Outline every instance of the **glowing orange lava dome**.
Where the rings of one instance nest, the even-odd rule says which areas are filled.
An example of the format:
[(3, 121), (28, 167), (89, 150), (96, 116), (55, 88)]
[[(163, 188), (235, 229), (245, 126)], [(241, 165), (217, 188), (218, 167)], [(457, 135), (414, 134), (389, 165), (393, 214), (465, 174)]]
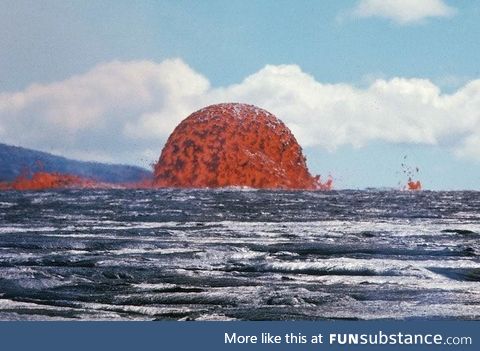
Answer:
[(170, 136), (155, 167), (154, 187), (210, 188), (235, 186), (274, 189), (296, 189), (327, 190), (332, 187), (332, 179), (328, 179), (325, 183), (321, 183), (319, 176), (314, 177), (309, 172), (301, 148), (293, 135), (286, 125), (269, 112), (251, 105), (235, 103), (224, 103), (206, 107), (193, 113), (180, 123)]

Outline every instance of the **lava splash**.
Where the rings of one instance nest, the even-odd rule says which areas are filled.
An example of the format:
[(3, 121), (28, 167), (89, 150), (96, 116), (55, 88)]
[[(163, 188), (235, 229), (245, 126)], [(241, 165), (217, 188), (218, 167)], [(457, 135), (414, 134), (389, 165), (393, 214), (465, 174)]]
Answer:
[(272, 114), (252, 105), (236, 103), (224, 103), (206, 107), (193, 113), (180, 123), (170, 136), (155, 167), (154, 180), (154, 187), (203, 188), (234, 187), (245, 187), (271, 189), (293, 189), (328, 190), (332, 188), (332, 178), (322, 183), (319, 177), (312, 176), (308, 171), (302, 149), (287, 126)]
[(76, 175), (53, 172), (36, 171), (31, 177), (24, 174), (22, 174), (13, 181), (9, 183), (7, 182), (0, 183), (0, 190), (18, 190), (22, 191), (29, 190), (57, 189), (68, 188), (95, 188), (102, 187), (103, 184), (90, 179), (84, 178)]
[(110, 189), (115, 188), (138, 189), (161, 188), (206, 188), (239, 187), (266, 189), (329, 190), (334, 187), (331, 175), (324, 181), (318, 176), (313, 176), (309, 173), (301, 147), (285, 124), (270, 113), (252, 105), (233, 103), (225, 103), (206, 107), (192, 114), (179, 124), (170, 136), (154, 169), (154, 178), (141, 180), (134, 183), (119, 184), (99, 181), (72, 174), (44, 171), (43, 166), (39, 161), (36, 165), (37, 171), (24, 170), (17, 178), (10, 182), (0, 182), (0, 190), (32, 190), (78, 188)]
[(408, 190), (417, 191), (422, 189), (422, 186), (420, 180), (414, 181), (410, 178), (407, 184), (407, 186)]
[(403, 162), (401, 163), (402, 171), (404, 174), (408, 176), (408, 180), (405, 188), (408, 190), (413, 191), (417, 191), (422, 190), (422, 185), (420, 181), (418, 180), (415, 181), (414, 178), (419, 176), (418, 175), (420, 171), (420, 170), (418, 166), (414, 167), (409, 166), (406, 161), (407, 160), (407, 156), (406, 154), (403, 158)]

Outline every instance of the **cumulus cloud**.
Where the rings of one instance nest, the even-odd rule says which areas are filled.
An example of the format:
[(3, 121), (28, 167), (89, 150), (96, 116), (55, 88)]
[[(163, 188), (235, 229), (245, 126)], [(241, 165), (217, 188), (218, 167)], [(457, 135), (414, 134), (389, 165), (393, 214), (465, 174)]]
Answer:
[(55, 152), (61, 152), (69, 156), (102, 161), (121, 161), (138, 163), (149, 147), (157, 153), (167, 135), (181, 118), (190, 112), (196, 98), (206, 93), (209, 88), (208, 80), (193, 70), (181, 60), (173, 59), (157, 63), (146, 61), (122, 62), (112, 62), (98, 65), (85, 74), (75, 76), (63, 81), (45, 85), (33, 84), (23, 91), (12, 93), (0, 93), (0, 131), (4, 129), (1, 137), (4, 142)]
[(436, 17), (449, 17), (455, 14), (455, 9), (449, 6), (443, 0), (360, 0), (353, 11), (353, 15), (361, 18), (368, 17), (379, 17), (389, 19), (401, 24), (407, 24), (419, 22), (427, 18)]
[(475, 149), (475, 139), (470, 136), (475, 135), (480, 136), (480, 80), (471, 82), (452, 94), (442, 94), (440, 89), (429, 80), (419, 79), (394, 78), (389, 80), (380, 79), (373, 81), (367, 88), (358, 88), (348, 84), (322, 84), (294, 65), (268, 66), (247, 78), (240, 84), (210, 92), (218, 100), (229, 100), (250, 101), (269, 110), (278, 116), (289, 125), (303, 146), (318, 146), (332, 150), (342, 145), (363, 146), (372, 141), (453, 146), (462, 154), (476, 156), (471, 152), (458, 150)]
[(312, 146), (332, 150), (343, 145), (361, 147), (373, 141), (418, 144), (438, 145), (449, 148), (459, 156), (480, 159), (480, 80), (471, 81), (450, 94), (443, 94), (440, 88), (429, 80), (398, 78), (373, 80), (368, 86), (361, 88), (348, 84), (323, 84), (296, 65), (268, 65), (237, 84), (223, 87), (211, 87), (209, 81), (181, 60), (175, 59), (156, 63), (147, 61), (129, 62), (113, 62), (99, 65), (88, 72), (60, 82), (42, 85), (33, 85), (20, 92), (0, 93), (0, 138), (3, 142), (60, 153), (67, 156), (106, 161), (145, 164), (156, 160), (166, 139), (178, 122), (196, 109), (209, 104), (223, 102), (243, 102), (257, 105), (270, 111), (283, 120), (292, 130), (303, 147)]

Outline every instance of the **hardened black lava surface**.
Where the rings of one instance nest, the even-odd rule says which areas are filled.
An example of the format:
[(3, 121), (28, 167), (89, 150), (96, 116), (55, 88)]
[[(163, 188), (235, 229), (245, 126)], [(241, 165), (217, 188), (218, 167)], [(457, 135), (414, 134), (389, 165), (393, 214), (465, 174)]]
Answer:
[(49, 320), (53, 319), (108, 320), (294, 320), (341, 319), (480, 319), (480, 192), (333, 191), (329, 192), (295, 192), (226, 189), (222, 190), (78, 190), (0, 193), (0, 320)]

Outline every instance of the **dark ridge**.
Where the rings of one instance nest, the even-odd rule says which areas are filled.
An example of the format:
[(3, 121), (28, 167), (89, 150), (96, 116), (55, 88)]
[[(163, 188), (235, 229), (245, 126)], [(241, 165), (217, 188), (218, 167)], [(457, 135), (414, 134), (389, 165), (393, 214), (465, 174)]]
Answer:
[(469, 230), (461, 229), (446, 229), (441, 231), (444, 233), (454, 233), (462, 235), (477, 235), (477, 233), (473, 231)]
[(356, 270), (357, 269), (344, 269), (340, 268), (336, 269), (318, 268), (294, 268), (294, 269), (270, 267), (265, 265), (253, 266), (255, 265), (246, 265), (236, 264), (238, 265), (229, 266), (224, 269), (225, 272), (274, 272), (286, 274), (286, 273), (311, 275), (320, 276), (332, 275), (347, 276), (375, 276), (379, 275), (388, 276), (393, 276), (401, 274), (395, 271), (378, 273), (370, 269), (365, 268)]
[(469, 281), (480, 282), (480, 269), (476, 268), (430, 268), (430, 272), (431, 271), (435, 273), (440, 274), (448, 278), (459, 281)]
[(91, 179), (102, 182), (117, 183), (127, 183), (140, 181), (152, 177), (152, 172), (137, 166), (88, 162), (73, 160), (47, 153), (21, 147), (13, 146), (0, 143), (0, 181), (12, 181), (21, 174), (25, 170), (65, 173)]

